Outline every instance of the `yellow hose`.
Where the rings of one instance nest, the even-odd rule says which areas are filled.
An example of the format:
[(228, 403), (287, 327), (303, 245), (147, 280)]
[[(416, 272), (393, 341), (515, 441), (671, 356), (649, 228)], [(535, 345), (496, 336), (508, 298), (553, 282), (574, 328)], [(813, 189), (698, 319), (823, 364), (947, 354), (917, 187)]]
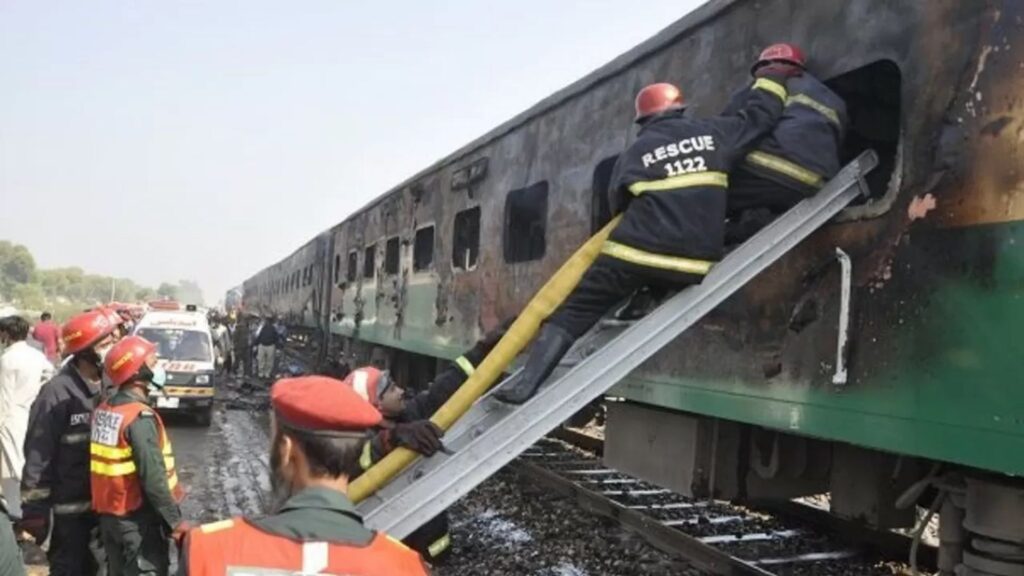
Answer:
[[(600, 253), (603, 243), (619, 220), (617, 216), (573, 254), (531, 300), (498, 343), (454, 395), (430, 419), (444, 430), (448, 430), (489, 389), (516, 357), (534, 337), (543, 321), (558, 307), (577, 285), (584, 274)], [(358, 477), (349, 487), (348, 495), (351, 500), (357, 503), (374, 493), (413, 462), (418, 454), (411, 450), (400, 447), (393, 451)]]

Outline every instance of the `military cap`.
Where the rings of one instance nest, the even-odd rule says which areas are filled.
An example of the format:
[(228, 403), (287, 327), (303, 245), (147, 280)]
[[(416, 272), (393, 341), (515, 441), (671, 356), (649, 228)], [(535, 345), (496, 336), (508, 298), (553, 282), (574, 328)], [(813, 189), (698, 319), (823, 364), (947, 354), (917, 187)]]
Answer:
[(382, 417), (379, 411), (340, 380), (324, 376), (303, 376), (278, 380), (271, 388), (271, 403), (279, 423), (297, 431), (321, 435), (344, 436), (362, 432), (380, 424)]

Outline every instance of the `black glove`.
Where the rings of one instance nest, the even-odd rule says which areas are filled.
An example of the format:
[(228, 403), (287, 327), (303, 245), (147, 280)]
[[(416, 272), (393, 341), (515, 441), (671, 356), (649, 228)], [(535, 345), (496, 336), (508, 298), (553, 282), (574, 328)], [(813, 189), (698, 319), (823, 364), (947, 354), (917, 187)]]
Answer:
[(45, 540), (49, 532), (49, 519), (45, 516), (26, 516), (15, 523), (15, 532), (18, 534), (25, 532), (31, 536), (37, 545), (41, 545)]
[(438, 426), (429, 420), (420, 420), (411, 422), (396, 424), (390, 433), (395, 444), (408, 448), (425, 456), (431, 456), (444, 448), (441, 439), (444, 433)]
[(787, 79), (792, 77), (801, 76), (803, 73), (803, 69), (796, 65), (785, 63), (773, 63), (759, 67), (754, 73), (754, 77), (759, 78), (769, 76), (782, 77)]

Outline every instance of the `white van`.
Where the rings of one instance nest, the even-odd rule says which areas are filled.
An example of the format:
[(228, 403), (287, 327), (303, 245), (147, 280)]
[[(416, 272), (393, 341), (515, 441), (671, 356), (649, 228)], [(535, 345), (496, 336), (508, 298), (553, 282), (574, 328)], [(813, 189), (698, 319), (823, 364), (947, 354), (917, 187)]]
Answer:
[(167, 373), (167, 380), (163, 392), (153, 394), (154, 406), (160, 411), (177, 411), (193, 413), (202, 424), (209, 425), (212, 415), (216, 366), (216, 357), (210, 328), (205, 314), (191, 308), (186, 310), (151, 310), (144, 315), (136, 327), (134, 333), (156, 344), (159, 364)]

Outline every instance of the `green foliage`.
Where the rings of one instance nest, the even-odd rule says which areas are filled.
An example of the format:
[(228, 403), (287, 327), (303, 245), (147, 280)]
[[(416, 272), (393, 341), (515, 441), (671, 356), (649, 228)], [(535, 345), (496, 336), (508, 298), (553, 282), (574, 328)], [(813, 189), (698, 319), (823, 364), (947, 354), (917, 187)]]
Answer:
[(163, 297), (173, 298), (183, 302), (202, 304), (202, 293), (196, 281), (182, 280), (175, 284), (164, 282), (155, 290), (149, 287), (139, 285), (127, 278), (117, 278), (87, 273), (77, 267), (37, 269), (34, 258), (26, 247), (4, 240), (0, 240), (0, 301), (9, 300), (22, 310), (35, 311), (50, 310), (59, 321), (85, 309), (113, 300), (127, 302), (143, 302)]

